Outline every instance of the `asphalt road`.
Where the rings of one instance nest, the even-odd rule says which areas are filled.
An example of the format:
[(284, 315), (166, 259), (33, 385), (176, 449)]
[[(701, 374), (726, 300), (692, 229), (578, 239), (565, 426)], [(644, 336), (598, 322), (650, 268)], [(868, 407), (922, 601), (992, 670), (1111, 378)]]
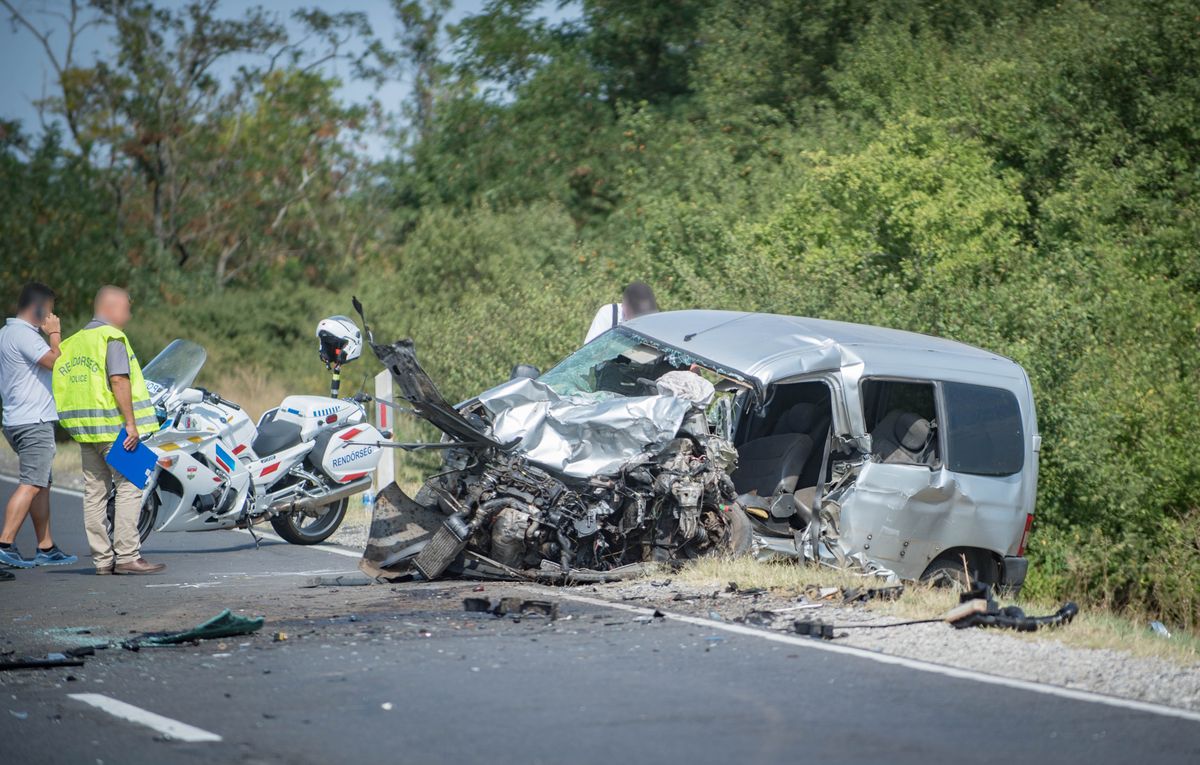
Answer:
[[(268, 618), (264, 630), (252, 636), (133, 652), (110, 647), (77, 668), (0, 672), (0, 761), (15, 763), (462, 763), (839, 762), (933, 763), (938, 762), (1200, 762), (1200, 721), (982, 682), (817, 648), (802, 640), (779, 642), (702, 623), (643, 617), (627, 610), (562, 597), (558, 621), (529, 617), (518, 621), (462, 612), (462, 596), (478, 594), (471, 583), (306, 587), (314, 576), (354, 572), (354, 554), (266, 541), (259, 550), (244, 532), (151, 536), (143, 555), (171, 567), (158, 577), (95, 577), (89, 565), (17, 572), (17, 580), (0, 584), (0, 650), (26, 655), (154, 630), (187, 628), (225, 608)], [(56, 493), (53, 526), (62, 548), (85, 553), (78, 497)], [(114, 700), (168, 718), (168, 722), (119, 719), (108, 712)], [(221, 740), (184, 743), (160, 732), (176, 722)], [(514, 585), (488, 584), (483, 595), (525, 594)], [(34, 540), (23, 530), (20, 547), (32, 552)], [(0, 480), (0, 500), (6, 500), (13, 484)], [(72, 697), (88, 693), (103, 709)]]

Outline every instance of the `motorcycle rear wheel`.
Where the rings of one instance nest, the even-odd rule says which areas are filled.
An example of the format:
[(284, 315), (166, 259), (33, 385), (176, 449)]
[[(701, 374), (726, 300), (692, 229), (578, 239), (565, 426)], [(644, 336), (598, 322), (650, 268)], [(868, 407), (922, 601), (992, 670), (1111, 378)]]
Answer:
[(269, 520), (276, 533), (287, 542), (298, 545), (314, 545), (323, 542), (335, 533), (340, 526), (346, 514), (349, 498), (345, 498), (321, 507), (317, 515), (312, 516), (299, 512), (291, 512), (274, 516)]

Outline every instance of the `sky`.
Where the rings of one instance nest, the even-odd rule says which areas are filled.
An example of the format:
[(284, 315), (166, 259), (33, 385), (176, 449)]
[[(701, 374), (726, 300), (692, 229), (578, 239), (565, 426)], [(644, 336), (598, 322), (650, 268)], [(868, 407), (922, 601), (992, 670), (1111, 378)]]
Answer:
[[(35, 133), (39, 128), (38, 114), (34, 102), (55, 90), (54, 73), (40, 44), (25, 28), (13, 29), (8, 11), (0, 7), (0, 104), (0, 118), (21, 121), (26, 132)], [(221, 16), (239, 16), (250, 7), (262, 6), (286, 18), (295, 9), (317, 7), (330, 12), (357, 10), (367, 14), (375, 35), (392, 44), (399, 27), (392, 13), (389, 0), (224, 0), (218, 8)], [(408, 94), (408, 83), (392, 81), (377, 89), (372, 83), (351, 81), (342, 88), (340, 94), (347, 102), (364, 102), (374, 94), (387, 109), (396, 110)], [(46, 12), (62, 11), (68, 5), (67, 0), (11, 0), (19, 10), (42, 29), (62, 28), (62, 22)], [(106, 31), (93, 28), (86, 31), (76, 46), (76, 58), (82, 66), (110, 52)], [(453, 22), (480, 10), (486, 0), (455, 0), (447, 19)], [(386, 155), (388, 147), (381, 138), (368, 139), (365, 151), (376, 158)], [(549, 18), (564, 18), (570, 11), (561, 11), (553, 0), (543, 3), (543, 13)], [(62, 32), (51, 35), (51, 43), (60, 53), (66, 44)], [(170, 5), (174, 0), (162, 0), (162, 5)]]

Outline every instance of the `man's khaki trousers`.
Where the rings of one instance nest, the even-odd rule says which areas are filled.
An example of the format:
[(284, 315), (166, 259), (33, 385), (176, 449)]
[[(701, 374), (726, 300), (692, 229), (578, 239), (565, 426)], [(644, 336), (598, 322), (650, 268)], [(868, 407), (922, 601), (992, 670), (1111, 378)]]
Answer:
[[(94, 565), (99, 569), (109, 568), (116, 564), (132, 563), (140, 558), (140, 541), (137, 526), (143, 492), (105, 462), (105, 458), (112, 444), (108, 443), (80, 443), (84, 484), (83, 508), (85, 529)], [(107, 499), (110, 487), (116, 485), (115, 513), (111, 541), (107, 514)]]

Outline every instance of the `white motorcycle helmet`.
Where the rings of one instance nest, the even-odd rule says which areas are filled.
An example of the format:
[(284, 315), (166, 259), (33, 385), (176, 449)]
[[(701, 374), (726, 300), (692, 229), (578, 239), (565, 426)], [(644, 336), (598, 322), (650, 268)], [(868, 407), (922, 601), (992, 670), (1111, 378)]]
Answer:
[(328, 366), (338, 366), (354, 360), (360, 356), (362, 348), (362, 335), (357, 325), (351, 318), (341, 315), (336, 315), (322, 320), (317, 325), (316, 336), (319, 341), (319, 352), (321, 360)]

